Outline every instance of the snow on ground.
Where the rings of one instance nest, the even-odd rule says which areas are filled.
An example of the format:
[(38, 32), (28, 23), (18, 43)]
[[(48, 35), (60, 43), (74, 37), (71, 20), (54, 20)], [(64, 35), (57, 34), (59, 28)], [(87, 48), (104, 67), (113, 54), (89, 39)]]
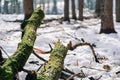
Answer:
[[(91, 49), (87, 46), (81, 46), (77, 48), (73, 51), (68, 51), (68, 55), (66, 56), (64, 66), (70, 70), (76, 73), (78, 73), (82, 70), (87, 77), (83, 79), (82, 80), (89, 80), (88, 77), (93, 77), (97, 79), (98, 78), (102, 75), (102, 77), (98, 80), (120, 80), (120, 74), (114, 74), (118, 71), (120, 71), (120, 23), (116, 23), (115, 21), (115, 28), (118, 33), (116, 34), (99, 34), (100, 26), (100, 19), (96, 18), (91, 18), (93, 19), (89, 19), (82, 21), (84, 22), (71, 20), (71, 22), (70, 23), (66, 22), (63, 22), (63, 24), (60, 24), (60, 23), (56, 21), (52, 21), (41, 25), (37, 32), (37, 37), (34, 48), (35, 47), (45, 51), (49, 51), (50, 49), (49, 45), (47, 44), (51, 44), (53, 48), (54, 46), (54, 42), (57, 42), (58, 38), (59, 39), (66, 45), (70, 40), (74, 44), (81, 42), (77, 40), (73, 37), (75, 37), (78, 39), (79, 39), (83, 38), (85, 41), (96, 45), (96, 47), (94, 48), (97, 55), (99, 57), (104, 59), (99, 62), (101, 63), (96, 63), (92, 54)], [(7, 20), (11, 20), (13, 21), (19, 19), (23, 19), (23, 15), (11, 15), (13, 16), (5, 15), (0, 15), (0, 46), (2, 46), (10, 56), (11, 55), (16, 51), (17, 45), (20, 41), (21, 34), (20, 27), (20, 23), (8, 22), (4, 22)], [(38, 59), (33, 55), (31, 55), (27, 63), (26, 64), (25, 68), (27, 69), (34, 70), (38, 69), (39, 66), (38, 66), (34, 64), (29, 64), (28, 62), (31, 61), (39, 61), (39, 64), (43, 64), (45, 62), (43, 62)], [(47, 60), (49, 59), (49, 54), (38, 54)], [(108, 65), (112, 68), (108, 71), (102, 67), (106, 65)], [(20, 75), (22, 78), (20, 77), (21, 80), (24, 80), (25, 74), (26, 73), (21, 72)], [(75, 77), (75, 80), (81, 80), (80, 78)], [(50, 15), (45, 18), (46, 19), (50, 19), (50, 18)], [(51, 18), (56, 18), (55, 16), (52, 16)], [(4, 55), (6, 54), (2, 54), (5, 56), (3, 57), (8, 57)], [(59, 16), (57, 16), (58, 19)]]

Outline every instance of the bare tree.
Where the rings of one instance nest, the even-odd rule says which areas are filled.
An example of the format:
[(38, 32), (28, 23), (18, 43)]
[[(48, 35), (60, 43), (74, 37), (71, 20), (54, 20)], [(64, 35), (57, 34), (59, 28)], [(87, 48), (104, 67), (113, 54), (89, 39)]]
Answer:
[(104, 9), (101, 19), (101, 28), (100, 33), (109, 33), (107, 34), (112, 33), (116, 33), (115, 28), (114, 30), (113, 16), (113, 0), (104, 0), (104, 7), (103, 11)]
[(33, 7), (33, 0), (23, 0), (24, 8), (24, 13), (25, 15), (24, 20), (28, 19), (28, 17), (29, 19), (34, 10)]
[(103, 9), (103, 0), (96, 0), (96, 5), (95, 12), (98, 17), (102, 17), (101, 16)]
[(75, 0), (72, 0), (72, 19), (76, 19), (74, 20), (78, 19), (76, 17), (75, 5)]
[(116, 22), (120, 22), (120, 0), (116, 0)]
[(70, 21), (69, 16), (69, 0), (64, 0), (64, 21)]
[(83, 21), (83, 10), (84, 0), (78, 0), (79, 12), (79, 20)]

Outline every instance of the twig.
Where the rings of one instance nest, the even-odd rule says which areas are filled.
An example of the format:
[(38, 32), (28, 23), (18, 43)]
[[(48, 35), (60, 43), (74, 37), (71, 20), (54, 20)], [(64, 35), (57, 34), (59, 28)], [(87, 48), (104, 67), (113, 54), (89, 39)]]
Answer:
[(102, 71), (107, 71), (105, 70), (97, 69), (89, 67), (83, 66), (79, 68), (86, 68), (95, 70)]
[(102, 75), (97, 79), (98, 80), (102, 77)]
[(67, 69), (64, 69), (62, 70), (72, 75), (67, 79), (69, 80), (74, 77), (76, 76), (80, 78), (85, 78), (86, 77), (82, 70), (81, 69), (81, 73), (79, 73), (75, 74), (75, 73), (66, 68)]
[(46, 64), (41, 64), (41, 66), (37, 69), (37, 73), (42, 67)]
[(81, 42), (82, 41), (78, 38), (68, 33), (65, 33), (69, 36), (70, 36), (76, 40), (77, 40)]
[(117, 71), (116, 74), (119, 74), (120, 72), (120, 71)]
[(50, 47), (50, 51), (45, 52), (47, 55), (47, 53), (51, 53), (53, 49), (51, 45), (49, 44)]
[(33, 49), (33, 54), (38, 58), (44, 62), (48, 62), (48, 61), (41, 57), (37, 54), (36, 54), (34, 50)]
[(73, 47), (71, 41), (69, 46), (71, 47), (70, 50), (74, 50), (75, 49), (79, 46), (83, 46), (88, 45), (92, 51), (93, 55), (95, 59), (95, 61), (99, 63), (99, 59), (98, 61), (96, 54), (95, 55), (95, 51), (93, 47), (90, 43), (84, 42), (86, 41), (82, 38), (80, 39), (70, 34), (66, 33), (66, 34), (70, 36), (76, 40), (81, 41), (79, 42), (83, 42), (81, 43), (75, 44)]
[(93, 55), (95, 59), (95, 61), (99, 63), (99, 60), (98, 60), (96, 55), (94, 49), (90, 43), (85, 42), (76, 44), (72, 46), (72, 42), (70, 41), (68, 45), (69, 50), (73, 50), (80, 46), (83, 46), (88, 45), (92, 51)]

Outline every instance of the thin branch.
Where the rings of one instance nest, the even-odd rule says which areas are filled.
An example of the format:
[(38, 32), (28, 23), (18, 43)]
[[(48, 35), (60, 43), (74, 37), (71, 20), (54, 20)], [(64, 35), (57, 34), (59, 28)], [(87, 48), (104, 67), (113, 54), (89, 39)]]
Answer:
[(79, 73), (75, 74), (75, 73), (66, 68), (67, 69), (64, 69), (62, 70), (72, 75), (66, 80), (69, 80), (76, 76), (80, 78), (85, 78), (86, 77), (82, 70), (81, 69), (81, 73)]
[(48, 62), (48, 61), (41, 57), (37, 54), (36, 54), (34, 50), (33, 49), (33, 54), (38, 58), (44, 62)]
[(50, 51), (45, 52), (47, 55), (47, 53), (51, 53), (53, 49), (51, 45), (49, 43)]
[(92, 51), (93, 55), (95, 59), (95, 61), (99, 63), (99, 60), (98, 60), (93, 47), (91, 44), (86, 42), (80, 43), (73, 45), (72, 44), (71, 40), (68, 45), (68, 49), (71, 50), (73, 50), (80, 46), (85, 46), (85, 45), (89, 46)]
[(96, 70), (101, 71), (105, 71), (107, 70), (98, 69), (89, 67), (83, 66), (79, 68), (86, 68)]
[(86, 41), (82, 38), (80, 39), (68, 33), (65, 33), (70, 36), (76, 40), (80, 41), (81, 43), (76, 44), (72, 46), (72, 42), (70, 41), (69, 45), (68, 43), (69, 47), (68, 45), (69, 49), (69, 50), (73, 50), (80, 46), (83, 46), (88, 45), (92, 51), (93, 55), (95, 59), (95, 61), (99, 63), (99, 59), (98, 61), (96, 54), (95, 55), (95, 51), (93, 47), (90, 43), (84, 42)]

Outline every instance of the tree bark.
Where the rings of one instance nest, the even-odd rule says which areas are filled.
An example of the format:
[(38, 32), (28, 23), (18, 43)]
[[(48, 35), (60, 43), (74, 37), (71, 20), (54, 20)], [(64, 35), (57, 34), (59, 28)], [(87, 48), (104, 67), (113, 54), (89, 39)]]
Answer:
[(116, 22), (120, 22), (120, 0), (116, 0)]
[(19, 44), (17, 49), (15, 53), (8, 59), (6, 61), (0, 68), (0, 79), (3, 80), (13, 80), (13, 77), (14, 79), (16, 73), (19, 71), (21, 71), (24, 66), (30, 55), (33, 50), (34, 43), (36, 39), (36, 31), (40, 24), (44, 16), (44, 15), (43, 11), (39, 8), (37, 8), (30, 18), (31, 19), (29, 19), (23, 23), (24, 25), (22, 26), (25, 26), (24, 31), (25, 32), (21, 41)]
[(76, 16), (75, 4), (75, 0), (72, 0), (72, 19), (76, 19), (75, 20), (77, 19)]
[(70, 21), (69, 16), (69, 0), (64, 0), (64, 21)]
[(42, 68), (42, 70), (38, 75), (37, 80), (58, 80), (60, 76), (61, 71), (63, 70), (64, 60), (66, 56), (68, 49), (67, 47), (66, 47), (62, 44), (61, 43), (59, 40), (56, 45), (55, 46), (55, 47), (51, 53), (50, 58), (48, 62), (45, 66), (43, 70)]
[(24, 20), (25, 20), (29, 19), (33, 12), (34, 11), (33, 6), (33, 0), (23, 0), (24, 9), (24, 13), (25, 15)]
[(101, 23), (101, 28), (100, 33), (108, 33), (106, 34), (112, 33), (116, 33), (115, 29), (114, 28), (113, 15), (113, 0), (105, 0), (103, 1), (104, 3), (104, 9), (102, 10), (104, 10), (102, 15), (101, 18), (102, 18)]
[(79, 10), (79, 20), (83, 21), (83, 4), (84, 4), (83, 0), (78, 0)]

